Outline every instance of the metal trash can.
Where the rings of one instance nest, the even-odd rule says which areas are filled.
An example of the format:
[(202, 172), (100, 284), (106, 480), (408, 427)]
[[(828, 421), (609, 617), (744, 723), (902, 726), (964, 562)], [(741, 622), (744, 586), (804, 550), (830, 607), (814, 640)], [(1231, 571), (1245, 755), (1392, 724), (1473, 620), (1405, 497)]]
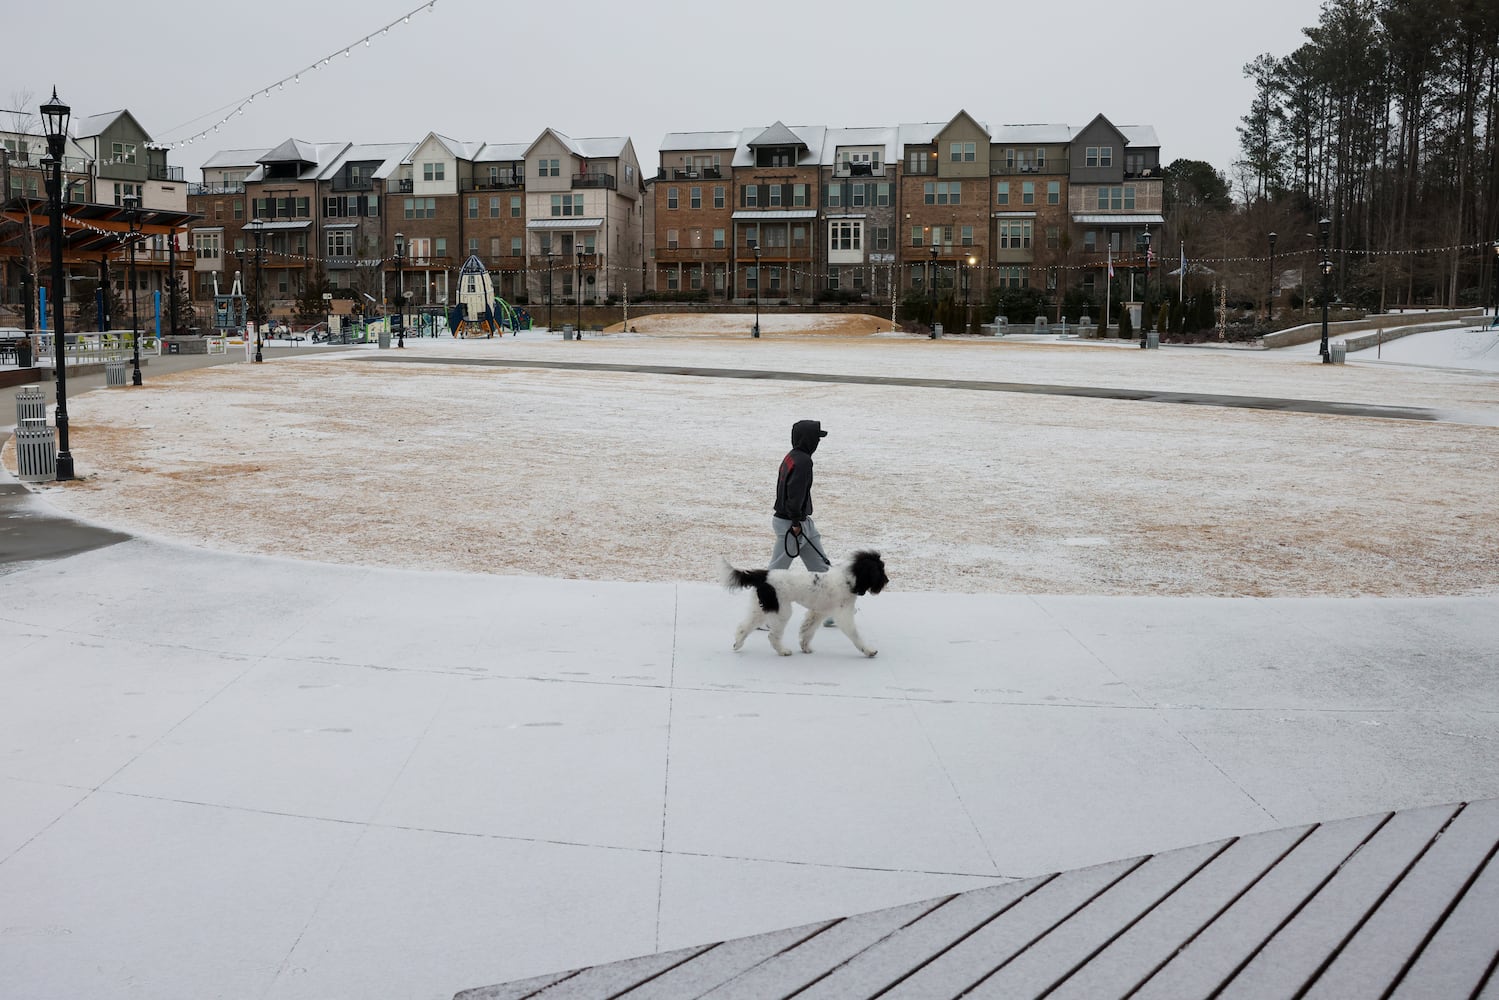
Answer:
[(935, 323), (933, 328), (932, 339), (942, 338), (944, 331), (943, 324), (939, 323)]
[(33, 368), (33, 355), (31, 343), (29, 336), (23, 336), (17, 340), (15, 347), (18, 368)]
[(126, 385), (125, 370), (126, 366), (124, 360), (111, 360), (105, 362), (106, 385), (110, 387)]
[(22, 482), (43, 482), (56, 480), (56, 450), (54, 429), (43, 421), (29, 419), (16, 428), (17, 476)]
[(1152, 330), (1147, 332), (1146, 337), (1146, 345), (1147, 349), (1159, 349), (1159, 331)]
[(1336, 341), (1329, 344), (1331, 360), (1332, 364), (1344, 364), (1346, 357), (1346, 343), (1340, 341)]
[(383, 330), (378, 333), (378, 349), (389, 349), (391, 341), (391, 334), (387, 331)]
[(574, 327), (569, 324), (565, 324), (562, 329), (562, 336), (565, 341), (569, 341), (574, 339)]
[(16, 389), (16, 426), (21, 427), (26, 425), (28, 421), (45, 422), (46, 410), (45, 398), (40, 386), (21, 386)]

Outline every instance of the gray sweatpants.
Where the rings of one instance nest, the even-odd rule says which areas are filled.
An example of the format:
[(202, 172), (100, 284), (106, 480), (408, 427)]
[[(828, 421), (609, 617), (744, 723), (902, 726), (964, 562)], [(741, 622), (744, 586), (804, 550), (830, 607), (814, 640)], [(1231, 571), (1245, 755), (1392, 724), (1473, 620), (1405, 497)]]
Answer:
[(768, 569), (784, 569), (790, 566), (798, 554), (805, 566), (812, 572), (826, 572), (830, 567), (829, 563), (818, 554), (818, 550), (827, 552), (814, 523), (810, 518), (801, 522), (802, 533), (800, 537), (794, 535), (787, 537), (793, 523), (789, 520), (773, 516), (772, 525), (775, 541)]

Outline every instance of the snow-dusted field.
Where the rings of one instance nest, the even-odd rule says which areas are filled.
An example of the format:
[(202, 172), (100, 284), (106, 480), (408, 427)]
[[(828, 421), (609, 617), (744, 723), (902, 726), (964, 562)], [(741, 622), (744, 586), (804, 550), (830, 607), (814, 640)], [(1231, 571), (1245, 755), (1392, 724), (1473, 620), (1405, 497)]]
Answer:
[[(144, 390), (88, 392), (71, 403), (72, 448), (82, 479), (46, 490), (49, 501), (90, 520), (212, 547), (360, 564), (623, 581), (710, 580), (719, 552), (747, 565), (767, 559), (774, 476), (794, 419), (819, 418), (831, 432), (817, 456), (817, 516), (832, 557), (865, 545), (884, 551), (899, 589), (1007, 593), (1231, 595), (1431, 595), (1499, 592), (1499, 518), (1494, 518), (1494, 484), (1499, 481), (1499, 377), (1414, 364), (1322, 365), (1304, 354), (1175, 349), (1155, 351), (1019, 338), (927, 338), (888, 333), (873, 316), (823, 320), (765, 315), (761, 340), (747, 338), (751, 317), (639, 317), (634, 333), (567, 342), (541, 332), (488, 341), (412, 340), (400, 355), (370, 348), (152, 377)], [(1116, 387), (1432, 407), (1451, 419), (1425, 422), (972, 390), (505, 367), (506, 358)], [(1417, 349), (1415, 338), (1383, 346), (1382, 361)], [(1470, 357), (1492, 333), (1459, 330)]]

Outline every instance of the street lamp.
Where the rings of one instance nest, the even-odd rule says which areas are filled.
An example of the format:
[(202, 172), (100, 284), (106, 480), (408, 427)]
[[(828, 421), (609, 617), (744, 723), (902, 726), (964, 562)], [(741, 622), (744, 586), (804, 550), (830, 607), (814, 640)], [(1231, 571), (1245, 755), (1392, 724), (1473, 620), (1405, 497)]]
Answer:
[(548, 243), (548, 248), (546, 252), (548, 263), (547, 273), (548, 277), (547, 299), (548, 311), (548, 323), (547, 328), (550, 333), (554, 328), (554, 320), (553, 271), (555, 254)]
[(262, 329), (264, 322), (261, 285), (264, 247), (264, 221), (257, 217), (245, 227), (252, 229), (255, 244), (254, 319), (256, 330), (256, 347), (254, 362), (259, 363), (263, 362), (262, 343)]
[(64, 322), (63, 209), (62, 165), (68, 136), (68, 126), (71, 108), (61, 102), (55, 89), (49, 102), (40, 108), (44, 123), (51, 169), (49, 216), (52, 291), (53, 295), (53, 332), (55, 352), (56, 403), (55, 418), (59, 441), (55, 475), (58, 481), (74, 479), (74, 464), (69, 447), (66, 395), (66, 366)]
[(929, 339), (935, 339), (937, 323), (937, 261), (939, 250), (936, 240), (935, 230), (932, 235), (932, 241), (930, 249), (931, 259), (930, 269), (931, 273), (929, 285), (931, 308)]
[(574, 337), (581, 341), (581, 309), (583, 288), (582, 287), (582, 272), (584, 253), (582, 242), (575, 245), (575, 257), (576, 261), (575, 274), (575, 291), (576, 305)]
[(1268, 235), (1270, 270), (1270, 284), (1267, 299), (1267, 322), (1273, 322), (1273, 300), (1276, 292), (1275, 249), (1278, 234), (1272, 231)]
[(1322, 312), (1320, 353), (1323, 364), (1332, 363), (1328, 337), (1329, 332), (1328, 319), (1330, 284), (1333, 267), (1329, 249), (1331, 220), (1326, 217), (1319, 219), (1319, 238), (1322, 254), (1320, 265), (1322, 277)]
[(139, 197), (131, 195), (122, 198), (129, 224), (130, 237), (129, 258), (129, 272), (132, 330), (133, 358), (134, 365), (132, 379), (133, 385), (138, 386), (142, 385), (139, 349), (139, 332), (137, 300), (136, 246), (139, 230)]
[(397, 272), (397, 322), (396, 326), (397, 340), (397, 348), (404, 349), (404, 333), (405, 325), (404, 308), (405, 298), (403, 268), (404, 262), (404, 235), (398, 231), (395, 235), (395, 256)]
[(966, 268), (963, 273), (962, 280), (964, 298), (965, 318), (964, 334), (970, 333), (971, 327), (971, 272), (977, 262), (976, 255), (970, 254), (966, 260)]
[(760, 294), (761, 272), (761, 248), (757, 240), (753, 247), (755, 258), (755, 321), (752, 331), (752, 338), (760, 338)]
[(1147, 334), (1150, 324), (1150, 314), (1148, 296), (1148, 289), (1149, 271), (1151, 263), (1151, 234), (1148, 225), (1141, 236), (1145, 252), (1145, 265), (1143, 269), (1142, 294), (1142, 311), (1140, 335), (1140, 347), (1143, 349), (1147, 347)]
[(1495, 318), (1490, 328), (1499, 327), (1499, 240), (1496, 240), (1493, 245), (1493, 249), (1495, 254), (1493, 282), (1494, 284)]

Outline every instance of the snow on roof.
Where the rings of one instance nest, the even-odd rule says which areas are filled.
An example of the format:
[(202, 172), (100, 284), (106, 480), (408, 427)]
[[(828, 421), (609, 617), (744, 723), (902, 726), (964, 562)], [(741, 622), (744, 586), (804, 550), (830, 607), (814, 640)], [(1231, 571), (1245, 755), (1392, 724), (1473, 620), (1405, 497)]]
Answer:
[(477, 162), (506, 162), (523, 160), (530, 143), (491, 143), (485, 142), (473, 159)]
[(410, 142), (398, 143), (368, 144), (351, 144), (344, 149), (341, 154), (333, 158), (318, 175), (319, 180), (334, 177), (347, 163), (356, 162), (380, 161), (380, 166), (375, 169), (373, 177), (382, 179), (387, 178), (396, 171), (403, 159), (413, 149)]
[(713, 150), (736, 149), (742, 142), (740, 131), (711, 131), (709, 132), (691, 132), (669, 133), (664, 137), (658, 148), (661, 152), (698, 150)]
[(992, 134), (992, 142), (997, 143), (1060, 144), (1069, 143), (1078, 131), (1075, 127), (1064, 124), (1008, 124), (999, 126)]
[(1160, 142), (1153, 126), (1143, 125), (1123, 125), (1117, 127), (1125, 136), (1130, 146), (1135, 147), (1160, 147)]
[(74, 138), (81, 139), (97, 136), (101, 134), (122, 115), (127, 113), (122, 109), (109, 112), (101, 113), (74, 120)]
[(204, 170), (241, 167), (252, 168), (270, 151), (264, 148), (256, 149), (239, 149), (221, 150), (215, 153), (206, 160), (202, 166)]

